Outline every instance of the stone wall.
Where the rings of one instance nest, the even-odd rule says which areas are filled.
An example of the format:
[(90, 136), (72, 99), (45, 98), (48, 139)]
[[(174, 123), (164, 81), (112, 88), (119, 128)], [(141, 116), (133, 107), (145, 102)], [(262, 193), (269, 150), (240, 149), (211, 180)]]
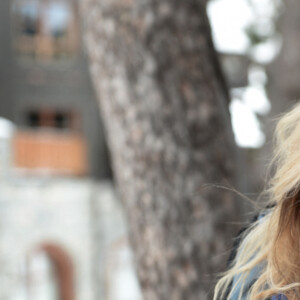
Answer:
[(69, 258), (74, 270), (74, 297), (65, 299), (72, 300), (141, 300), (139, 289), (132, 263), (132, 255), (128, 244), (127, 229), (121, 206), (116, 197), (111, 183), (107, 182), (98, 183), (90, 180), (35, 178), (13, 177), (6, 181), (1, 181), (0, 188), (0, 279), (1, 284), (0, 299), (7, 300), (27, 299), (26, 295), (30, 286), (26, 265), (30, 256), (49, 245), (62, 250)]

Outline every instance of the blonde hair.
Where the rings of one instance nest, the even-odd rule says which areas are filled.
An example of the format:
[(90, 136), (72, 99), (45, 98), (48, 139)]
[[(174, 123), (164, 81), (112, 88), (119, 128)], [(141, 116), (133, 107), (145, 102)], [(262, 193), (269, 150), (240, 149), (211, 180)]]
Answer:
[[(229, 270), (222, 275), (215, 288), (214, 300), (231, 299), (235, 290), (239, 287), (239, 294), (237, 299), (258, 300), (263, 300), (274, 295), (283, 294), (289, 299), (300, 299), (300, 104), (297, 104), (293, 109), (282, 117), (277, 124), (275, 132), (275, 153), (271, 165), (275, 172), (264, 192), (268, 199), (268, 203), (273, 207), (267, 215), (256, 222), (244, 233), (235, 258), (231, 264)], [(247, 278), (252, 270), (259, 266), (259, 271), (251, 287), (247, 287)]]

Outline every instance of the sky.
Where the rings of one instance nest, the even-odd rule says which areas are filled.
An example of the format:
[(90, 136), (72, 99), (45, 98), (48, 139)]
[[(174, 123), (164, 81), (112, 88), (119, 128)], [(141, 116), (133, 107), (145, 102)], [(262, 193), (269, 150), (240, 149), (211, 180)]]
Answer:
[[(214, 42), (216, 48), (219, 52), (244, 54), (251, 58), (254, 63), (250, 67), (248, 71), (249, 85), (242, 89), (231, 91), (232, 99), (230, 110), (232, 118), (232, 124), (236, 142), (240, 147), (253, 148), (260, 148), (265, 142), (265, 136), (262, 130), (258, 115), (265, 115), (270, 111), (271, 107), (265, 88), (267, 81), (264, 65), (270, 63), (280, 51), (281, 41), (279, 37), (274, 34), (274, 17), (277, 12), (276, 0), (211, 0), (208, 4), (207, 10), (212, 29)], [(265, 42), (259, 45), (253, 47), (246, 33), (246, 28), (254, 24), (263, 35), (272, 36)]]

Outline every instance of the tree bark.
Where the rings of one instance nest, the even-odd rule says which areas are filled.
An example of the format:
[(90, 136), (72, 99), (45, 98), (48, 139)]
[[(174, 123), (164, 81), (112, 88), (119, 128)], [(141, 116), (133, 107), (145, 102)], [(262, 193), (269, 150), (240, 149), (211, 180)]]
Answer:
[(282, 40), (282, 46), (279, 54), (270, 65), (266, 66), (268, 78), (267, 90), (271, 105), (271, 110), (269, 114), (263, 118), (263, 126), (266, 137), (266, 143), (260, 151), (258, 161), (256, 165), (257, 170), (255, 174), (261, 174), (256, 178), (260, 178), (263, 183), (267, 175), (265, 166), (269, 164), (270, 158), (270, 154), (273, 150), (273, 138), (275, 128), (279, 115), (288, 110), (300, 100), (300, 87), (299, 83), (300, 69), (300, 44), (299, 35), (300, 25), (299, 21), (300, 15), (300, 2), (291, 0), (283, 0), (283, 6), (280, 17), (277, 24), (278, 32), (281, 36)]
[(278, 30), (282, 38), (282, 47), (280, 53), (267, 69), (269, 79), (268, 90), (272, 106), (271, 116), (274, 117), (290, 108), (293, 105), (299, 101), (300, 93), (299, 77), (300, 75), (300, 44), (299, 35), (300, 25), (299, 21), (300, 15), (300, 4), (298, 1), (288, 0), (283, 1), (284, 6), (278, 22)]
[(145, 0), (141, 1), (127, 0), (81, 0), (86, 42), (90, 59), (91, 73), (101, 106), (112, 156), (114, 172), (130, 225), (130, 235), (137, 262), (137, 269), (145, 300), (211, 299), (212, 280), (224, 264), (225, 244), (230, 245), (233, 232), (232, 223), (238, 219), (240, 208), (232, 192), (211, 186), (211, 184), (230, 186), (235, 182), (235, 162), (236, 153), (227, 106), (229, 99), (225, 83), (212, 42), (204, 1), (194, 0)]

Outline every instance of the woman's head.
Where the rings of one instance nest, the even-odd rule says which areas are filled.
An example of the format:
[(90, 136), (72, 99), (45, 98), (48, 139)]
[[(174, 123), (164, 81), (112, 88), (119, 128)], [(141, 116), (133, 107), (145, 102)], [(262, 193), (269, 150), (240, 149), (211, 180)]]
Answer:
[[(283, 115), (278, 121), (275, 132), (275, 145), (274, 156), (272, 162), (272, 169), (274, 173), (265, 191), (268, 196), (269, 203), (273, 207), (267, 215), (261, 220), (254, 223), (244, 234), (243, 240), (238, 250), (238, 254), (232, 263), (231, 267), (220, 280), (217, 285), (215, 291), (215, 300), (224, 296), (234, 278), (238, 278), (233, 285), (229, 294), (228, 299), (233, 295), (234, 290), (237, 286), (243, 287), (251, 270), (256, 266), (260, 266), (260, 271), (257, 279), (248, 292), (246, 299), (252, 300), (265, 299), (272, 295), (282, 293), (286, 295), (291, 299), (300, 299), (300, 103), (289, 112)], [(238, 299), (242, 299), (242, 288)]]

